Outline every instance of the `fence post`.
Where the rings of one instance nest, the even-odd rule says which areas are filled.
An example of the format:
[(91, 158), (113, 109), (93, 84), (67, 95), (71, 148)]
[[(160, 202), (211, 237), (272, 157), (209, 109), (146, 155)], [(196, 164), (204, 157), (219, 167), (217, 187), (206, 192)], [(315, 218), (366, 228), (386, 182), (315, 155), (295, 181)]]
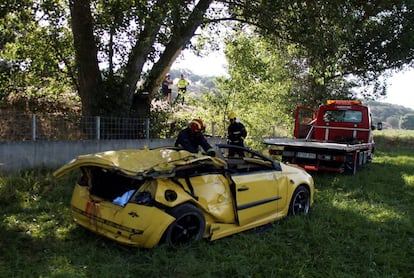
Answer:
[(148, 139), (149, 141), (150, 137), (150, 122), (149, 118), (146, 118), (145, 123), (146, 135), (146, 139)]
[(35, 114), (32, 114), (31, 121), (32, 119), (32, 140), (35, 141), (36, 141), (36, 116)]
[(212, 130), (212, 137), (216, 136), (215, 135), (215, 122), (213, 121), (211, 122)]
[(95, 132), (96, 136), (96, 140), (100, 140), (100, 116), (96, 116), (95, 118), (96, 128)]

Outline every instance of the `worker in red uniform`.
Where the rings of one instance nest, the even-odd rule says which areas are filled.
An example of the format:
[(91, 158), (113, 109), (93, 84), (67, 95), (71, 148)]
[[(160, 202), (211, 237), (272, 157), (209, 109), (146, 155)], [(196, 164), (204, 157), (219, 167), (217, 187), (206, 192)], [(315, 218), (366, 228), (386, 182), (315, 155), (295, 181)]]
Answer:
[(215, 152), (211, 145), (207, 141), (203, 134), (205, 127), (203, 123), (200, 119), (193, 119), (189, 124), (187, 128), (184, 129), (179, 133), (175, 143), (175, 147), (180, 147), (192, 153), (198, 153), (200, 146), (205, 153), (211, 156), (215, 156)]

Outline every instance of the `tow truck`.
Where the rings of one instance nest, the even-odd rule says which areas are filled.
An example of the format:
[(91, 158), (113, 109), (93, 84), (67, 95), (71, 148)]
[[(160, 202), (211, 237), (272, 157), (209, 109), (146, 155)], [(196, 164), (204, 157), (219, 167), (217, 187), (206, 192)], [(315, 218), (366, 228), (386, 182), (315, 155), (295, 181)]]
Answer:
[(380, 121), (376, 126), (372, 125), (372, 117), (368, 106), (362, 104), (361, 100), (328, 100), (326, 104), (320, 105), (316, 111), (310, 107), (298, 106), (295, 113), (294, 138), (272, 138), (264, 139), (264, 143), (270, 146), (269, 154), (279, 157), (283, 162), (297, 165), (308, 171), (324, 171), (342, 173), (355, 174), (359, 168), (372, 161), (375, 148), (375, 144), (372, 132), (374, 129), (382, 130), (382, 124)]

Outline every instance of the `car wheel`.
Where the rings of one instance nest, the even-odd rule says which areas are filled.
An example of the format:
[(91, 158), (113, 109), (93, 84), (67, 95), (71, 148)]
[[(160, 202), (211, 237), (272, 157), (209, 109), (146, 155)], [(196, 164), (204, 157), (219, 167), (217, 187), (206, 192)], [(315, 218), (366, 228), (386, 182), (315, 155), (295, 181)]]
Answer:
[(299, 186), (294, 192), (291, 199), (289, 207), (289, 215), (306, 215), (309, 213), (310, 207), (310, 192), (308, 188), (304, 186)]
[(176, 219), (168, 228), (165, 234), (165, 243), (171, 247), (175, 247), (183, 244), (187, 244), (202, 238), (205, 230), (205, 222), (204, 217), (202, 213), (199, 209), (192, 205), (188, 204), (184, 204), (171, 209), (168, 212), (169, 214), (176, 218)]

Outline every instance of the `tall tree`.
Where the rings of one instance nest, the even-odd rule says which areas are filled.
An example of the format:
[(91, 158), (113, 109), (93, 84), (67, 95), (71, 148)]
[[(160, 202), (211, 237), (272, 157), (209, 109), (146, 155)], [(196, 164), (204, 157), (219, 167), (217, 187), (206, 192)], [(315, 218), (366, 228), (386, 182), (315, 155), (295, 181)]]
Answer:
[(308, 0), (282, 0), (276, 1), (267, 0), (263, 1), (237, 1), (230, 3), (230, 9), (232, 16), (257, 27), (256, 31), (262, 34), (266, 38), (275, 37), (289, 44), (295, 44), (300, 47), (307, 69), (307, 98), (315, 103), (327, 97), (333, 92), (339, 93), (329, 86), (339, 78), (350, 77), (357, 77), (361, 83), (355, 85), (374, 84), (373, 89), (365, 96), (373, 96), (384, 93), (383, 88), (378, 82), (378, 77), (389, 69), (395, 69), (407, 64), (412, 64), (414, 53), (414, 31), (412, 27), (414, 20), (414, 2), (410, 0), (343, 1), (339, 0), (314, 1)]
[[(79, 75), (79, 91), (84, 107), (84, 114), (94, 115), (111, 113), (119, 115), (131, 110), (127, 107), (133, 102), (134, 98), (138, 99), (139, 110), (149, 105), (149, 101), (157, 93), (159, 85), (172, 64), (191, 38), (198, 27), (203, 23), (204, 15), (213, 0), (192, 1), (188, 0), (131, 1), (121, 0), (95, 2), (80, 0), (71, 0), (70, 4), (72, 24)], [(103, 55), (109, 66), (109, 70), (103, 80), (98, 65), (98, 53)], [(100, 53), (97, 48), (96, 41), (96, 34), (109, 38), (98, 42), (103, 46)], [(139, 98), (144, 91), (149, 93), (148, 98)], [(117, 66), (119, 74), (115, 77), (114, 72)], [(143, 79), (141, 87), (137, 88), (138, 82)], [(113, 64), (116, 58), (120, 61), (117, 65)], [(145, 70), (146, 65), (151, 70)], [(141, 102), (145, 102), (143, 106)], [(126, 42), (122, 43), (127, 38)]]
[(246, 124), (249, 130), (249, 134), (253, 136), (271, 136), (274, 132), (273, 127), (280, 126), (286, 126), (289, 119), (286, 115), (296, 103), (286, 101), (287, 93), (292, 85), (289, 75), (296, 71), (293, 66), (288, 67), (288, 52), (291, 51), (287, 47), (266, 41), (256, 34), (252, 34), (248, 35), (242, 32), (239, 32), (230, 37), (226, 47), (225, 52), (229, 65), (229, 72), (230, 78), (226, 79), (222, 78), (217, 81), (217, 86), (221, 92), (221, 100), (217, 101), (217, 106), (221, 106), (226, 116), (231, 111), (235, 111)]
[(72, 28), (74, 44), (76, 56), (76, 64), (78, 72), (78, 92), (82, 101), (82, 110), (84, 116), (89, 116), (100, 115), (102, 112), (102, 102), (98, 100), (106, 98), (104, 93), (103, 95), (102, 77), (98, 65), (98, 50), (95, 41), (93, 30), (94, 25), (90, 7), (90, 1), (76, 1), (70, 1), (70, 7), (72, 22)]
[[(0, 17), (13, 15), (23, 19), (26, 14), (36, 28), (25, 28), (0, 34), (0, 39), (14, 40), (22, 45), (23, 40), (16, 40), (15, 36), (23, 39), (26, 31), (35, 34), (34, 30), (41, 31), (39, 38), (50, 36), (43, 40), (46, 51), (57, 54), (54, 60), (48, 59), (43, 65), (50, 69), (55, 68), (54, 73), (66, 73), (82, 99), (83, 115), (126, 115), (131, 113), (148, 112), (149, 102), (155, 95), (163, 77), (182, 49), (189, 46), (197, 28), (204, 27), (213, 22), (234, 21), (246, 24), (266, 38), (277, 37), (278, 44), (297, 45), (297, 51), (307, 66), (308, 82), (302, 85), (308, 89), (307, 97), (312, 97), (314, 102), (324, 97), (333, 81), (339, 76), (353, 75), (372, 81), (385, 70), (411, 63), (413, 55), (413, 4), (411, 0), (377, 0), (373, 1), (335, 0), (314, 1), (306, 0), (215, 0), (156, 0), (152, 1), (134, 0), (46, 0), (6, 0), (6, 12), (0, 11)], [(72, 46), (64, 47), (71, 34), (73, 38), (75, 55), (71, 54)], [(33, 68), (34, 76), (42, 76), (45, 67)], [(34, 66), (38, 58), (46, 56), (34, 54), (29, 64)], [(73, 57), (76, 57), (76, 75), (72, 69)], [(5, 30), (13, 30), (14, 24), (5, 24)], [(67, 23), (71, 26), (72, 34), (67, 33)], [(19, 65), (27, 65), (27, 61), (20, 61)], [(8, 53), (14, 52), (8, 46)], [(70, 16), (66, 15), (69, 9)]]

